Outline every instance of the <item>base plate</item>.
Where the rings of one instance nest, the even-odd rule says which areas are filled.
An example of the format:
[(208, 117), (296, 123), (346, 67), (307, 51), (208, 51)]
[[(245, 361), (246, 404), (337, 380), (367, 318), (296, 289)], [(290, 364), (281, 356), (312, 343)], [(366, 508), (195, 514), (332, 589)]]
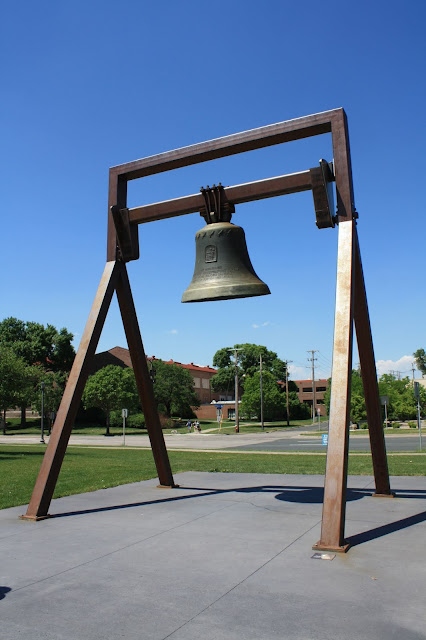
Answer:
[(345, 545), (339, 546), (333, 546), (323, 545), (319, 540), (315, 545), (311, 546), (314, 551), (322, 551), (338, 553), (346, 553), (349, 549), (351, 545), (348, 543), (343, 544)]

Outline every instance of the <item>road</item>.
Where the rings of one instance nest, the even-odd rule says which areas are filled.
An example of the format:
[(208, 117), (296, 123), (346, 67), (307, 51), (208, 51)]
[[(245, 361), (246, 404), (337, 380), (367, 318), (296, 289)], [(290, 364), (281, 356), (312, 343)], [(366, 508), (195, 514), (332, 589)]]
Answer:
[[(215, 433), (203, 434), (194, 433), (165, 435), (166, 446), (170, 449), (201, 450), (217, 450), (288, 452), (326, 452), (326, 446), (322, 445), (322, 439), (318, 436), (301, 435), (301, 429), (297, 429), (284, 432), (266, 431), (258, 433), (220, 434)], [(418, 432), (406, 434), (385, 436), (387, 452), (398, 452), (417, 451), (419, 447), (419, 441)], [(122, 436), (107, 438), (103, 436), (86, 436), (72, 435), (70, 439), (70, 445), (109, 446), (120, 447), (124, 444)], [(360, 435), (350, 434), (350, 451), (359, 452), (369, 452), (370, 448), (368, 435)], [(13, 436), (0, 436), (0, 444), (35, 444), (40, 441), (38, 436)], [(150, 447), (148, 436), (126, 436), (126, 447)], [(426, 446), (426, 433), (423, 439), (423, 450)]]

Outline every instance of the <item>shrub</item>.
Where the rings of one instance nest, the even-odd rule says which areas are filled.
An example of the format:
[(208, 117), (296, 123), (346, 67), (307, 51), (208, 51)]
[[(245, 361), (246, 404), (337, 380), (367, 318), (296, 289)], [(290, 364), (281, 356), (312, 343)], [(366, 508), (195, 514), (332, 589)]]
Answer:
[(414, 421), (409, 421), (408, 424), (410, 428), (417, 428), (417, 423)]
[(135, 428), (145, 429), (145, 421), (144, 414), (142, 413), (136, 413), (134, 414), (129, 416), (127, 420), (127, 426)]
[(391, 424), (392, 428), (400, 428), (401, 424), (400, 422), (394, 422)]

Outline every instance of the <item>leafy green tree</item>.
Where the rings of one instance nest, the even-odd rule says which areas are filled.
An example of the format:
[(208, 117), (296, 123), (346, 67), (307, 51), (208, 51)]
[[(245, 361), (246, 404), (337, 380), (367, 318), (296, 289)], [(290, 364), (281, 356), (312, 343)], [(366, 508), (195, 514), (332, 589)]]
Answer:
[(32, 397), (33, 385), (34, 367), (29, 367), (21, 357), (17, 356), (12, 348), (4, 344), (0, 343), (0, 409), (2, 413), (2, 418), (3, 434), (6, 430), (6, 411), (11, 408), (18, 406), (24, 397)]
[(200, 405), (194, 389), (194, 381), (189, 371), (175, 364), (167, 364), (160, 360), (154, 360), (152, 363), (155, 377), (154, 388), (154, 393), (159, 409), (164, 411), (167, 416), (193, 417), (191, 406), (196, 407)]
[[(412, 383), (408, 377), (397, 379), (393, 374), (385, 374), (380, 377), (378, 385), (380, 396), (387, 396), (389, 400), (387, 404), (387, 414), (389, 420), (404, 420), (415, 419), (417, 414), (417, 402), (414, 396), (414, 392)], [(361, 374), (355, 370), (352, 373), (351, 404), (351, 410), (350, 417), (353, 422), (358, 422), (367, 418), (363, 386)], [(420, 387), (420, 404), (422, 413), (426, 412), (426, 389)], [(324, 398), (327, 408), (329, 412), (330, 401), (331, 380), (329, 380), (329, 386)]]
[(118, 366), (108, 365), (89, 377), (84, 390), (82, 400), (85, 408), (96, 407), (100, 408), (105, 412), (106, 418), (106, 435), (110, 435), (110, 415), (111, 411), (123, 408), (134, 408), (138, 403), (138, 397), (133, 369), (129, 368), (124, 369)]
[(42, 396), (41, 391), (41, 382), (45, 384), (43, 393), (44, 399), (43, 403), (45, 423), (50, 427), (52, 426), (52, 414), (56, 414), (60, 404), (65, 387), (67, 378), (66, 374), (62, 372), (46, 372), (39, 368), (39, 374), (36, 381), (36, 390), (33, 395), (32, 403), (39, 413), (41, 413), (41, 400)]
[[(73, 335), (64, 328), (58, 330), (52, 325), (45, 326), (34, 322), (25, 322), (13, 317), (9, 317), (0, 322), (0, 345), (5, 345), (11, 348), (27, 365), (32, 366), (36, 365), (45, 370), (56, 372), (69, 372), (73, 363), (75, 352), (72, 343)], [(25, 424), (25, 408), (29, 406), (28, 395), (23, 395), (21, 409), (21, 423)]]
[[(396, 379), (392, 374), (383, 374), (379, 380), (379, 394), (388, 396), (389, 400), (387, 408), (388, 418), (391, 420), (404, 420), (415, 419), (417, 415), (417, 401), (415, 397), (412, 382), (407, 376), (401, 379)], [(426, 390), (422, 388), (420, 390), (420, 403), (422, 412), (425, 410)]]
[[(263, 405), (264, 419), (269, 420), (280, 419), (284, 417), (286, 412), (286, 401), (285, 394), (282, 393), (278, 386), (276, 378), (271, 372), (264, 371), (262, 375), (263, 399)], [(255, 371), (253, 375), (246, 377), (243, 397), (241, 403), (241, 413), (249, 417), (256, 417), (260, 418), (261, 414), (260, 379), (260, 371)]]
[(421, 371), (422, 375), (426, 375), (426, 354), (425, 349), (421, 348), (416, 350), (413, 354), (414, 357), (416, 362), (416, 366), (419, 371)]
[(276, 381), (285, 379), (285, 374), (286, 366), (285, 362), (278, 358), (276, 353), (269, 350), (264, 346), (248, 343), (237, 344), (233, 347), (220, 349), (215, 354), (213, 360), (213, 365), (219, 369), (211, 381), (212, 387), (216, 392), (225, 392), (234, 389), (235, 370), (234, 355), (233, 349), (241, 349), (238, 353), (238, 374), (241, 387), (245, 388), (245, 381), (259, 370), (259, 365), (260, 355), (262, 355), (262, 364), (263, 372), (269, 372), (274, 376)]
[(75, 356), (75, 352), (72, 343), (73, 335), (64, 328), (58, 330), (52, 325), (45, 326), (35, 322), (25, 322), (16, 318), (10, 317), (0, 322), (0, 343), (7, 344), (29, 365), (38, 364), (47, 370), (56, 371), (70, 371)]

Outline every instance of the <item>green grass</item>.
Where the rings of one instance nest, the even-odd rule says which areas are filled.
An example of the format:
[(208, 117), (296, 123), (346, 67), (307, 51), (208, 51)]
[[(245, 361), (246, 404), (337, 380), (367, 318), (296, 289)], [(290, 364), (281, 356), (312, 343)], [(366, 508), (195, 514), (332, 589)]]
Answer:
[[(157, 477), (151, 450), (131, 449), (94, 448), (70, 446), (67, 451), (54, 496), (58, 497), (100, 489)], [(189, 471), (244, 473), (323, 474), (325, 470), (326, 455), (298, 455), (286, 454), (272, 455), (268, 454), (188, 452), (169, 451), (170, 461), (174, 473)], [(0, 500), (0, 509), (27, 503), (29, 501), (45, 449), (43, 445), (1, 445), (0, 450), (0, 458), (3, 479)], [(389, 470), (392, 475), (426, 475), (426, 455), (395, 455), (389, 454)], [(349, 474), (358, 475), (372, 475), (371, 459), (370, 455), (349, 455)]]

